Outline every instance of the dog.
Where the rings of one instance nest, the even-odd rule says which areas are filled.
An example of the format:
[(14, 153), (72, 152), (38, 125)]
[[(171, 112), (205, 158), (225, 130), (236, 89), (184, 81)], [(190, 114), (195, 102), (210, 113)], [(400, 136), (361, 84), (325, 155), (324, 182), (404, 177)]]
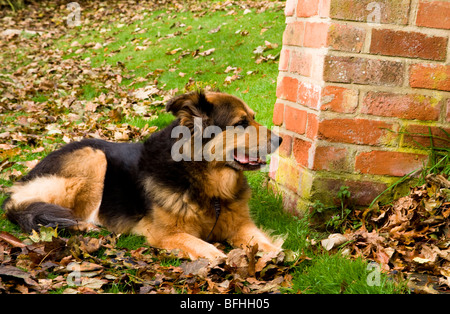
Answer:
[[(196, 91), (176, 96), (167, 102), (166, 111), (172, 113), (176, 119), (167, 127), (153, 134), (143, 143), (116, 143), (95, 139), (86, 139), (70, 143), (51, 153), (41, 161), (25, 176), (9, 189), (10, 194), (3, 207), (9, 220), (16, 223), (27, 233), (41, 225), (86, 231), (101, 225), (114, 233), (129, 233), (144, 236), (150, 246), (169, 250), (178, 249), (188, 254), (191, 259), (204, 258), (213, 259), (227, 256), (210, 242), (215, 241), (226, 241), (234, 247), (258, 246), (259, 250), (267, 252), (281, 251), (282, 239), (273, 240), (264, 232), (256, 227), (250, 216), (248, 202), (251, 196), (251, 190), (243, 173), (247, 170), (257, 170), (266, 164), (266, 155), (272, 153), (280, 146), (282, 138), (256, 122), (254, 111), (239, 98), (225, 93)], [(196, 129), (205, 130), (212, 128), (207, 136), (198, 136)], [(252, 129), (257, 136), (255, 140), (251, 141), (247, 129)], [(198, 155), (199, 150), (208, 153)]]

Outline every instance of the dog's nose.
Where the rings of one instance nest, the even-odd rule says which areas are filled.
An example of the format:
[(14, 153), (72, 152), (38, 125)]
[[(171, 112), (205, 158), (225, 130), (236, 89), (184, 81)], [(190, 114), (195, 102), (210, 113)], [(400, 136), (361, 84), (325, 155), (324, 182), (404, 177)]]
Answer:
[(271, 144), (275, 147), (279, 147), (281, 144), (283, 140), (282, 137), (274, 135), (272, 135), (271, 142)]

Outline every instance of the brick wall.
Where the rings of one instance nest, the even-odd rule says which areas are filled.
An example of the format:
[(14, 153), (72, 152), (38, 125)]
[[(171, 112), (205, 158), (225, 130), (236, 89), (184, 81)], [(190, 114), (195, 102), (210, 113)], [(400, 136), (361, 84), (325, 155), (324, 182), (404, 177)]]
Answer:
[[(280, 61), (273, 120), (284, 140), (274, 161), (278, 168), (270, 173), (272, 187), (283, 194), (286, 207), (293, 209), (305, 209), (314, 199), (320, 199), (325, 203), (331, 203), (341, 185), (348, 185), (357, 204), (366, 205), (390, 184), (427, 162), (427, 153), (420, 145), (429, 146), (429, 139), (409, 133), (429, 133), (429, 126), (435, 135), (443, 134), (441, 127), (450, 133), (450, 1), (400, 0), (287, 0), (285, 9), (286, 23)], [(441, 141), (441, 145), (449, 144)]]

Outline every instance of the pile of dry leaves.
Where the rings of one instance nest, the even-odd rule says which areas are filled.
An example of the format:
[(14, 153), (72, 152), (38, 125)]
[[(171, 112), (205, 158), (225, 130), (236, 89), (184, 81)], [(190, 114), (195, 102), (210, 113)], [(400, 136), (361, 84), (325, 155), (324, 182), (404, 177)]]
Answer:
[(42, 227), (39, 233), (34, 231), (29, 238), (22, 241), (7, 232), (0, 232), (0, 293), (47, 293), (52, 291), (66, 293), (94, 293), (113, 292), (136, 293), (260, 293), (277, 292), (282, 287), (289, 287), (291, 283), (291, 275), (287, 274), (290, 268), (283, 263), (293, 257), (283, 252), (276, 254), (263, 254), (258, 251), (256, 246), (246, 249), (235, 249), (230, 251), (227, 257), (213, 261), (202, 259), (191, 261), (184, 258), (181, 252), (169, 252), (148, 247), (142, 247), (132, 250), (117, 247), (118, 236), (112, 235), (93, 237), (76, 235), (66, 238), (59, 236), (55, 229)]
[(361, 213), (362, 227), (355, 231), (349, 231), (343, 235), (335, 234), (322, 242), (326, 249), (330, 249), (344, 243), (348, 242), (343, 251), (353, 257), (361, 256), (379, 263), (384, 271), (392, 273), (403, 272), (409, 280), (409, 286), (413, 291), (429, 293), (450, 292), (450, 181), (441, 175), (428, 175), (426, 179), (427, 183), (421, 186), (412, 188), (408, 195), (399, 199), (392, 204), (375, 209), (369, 209)]

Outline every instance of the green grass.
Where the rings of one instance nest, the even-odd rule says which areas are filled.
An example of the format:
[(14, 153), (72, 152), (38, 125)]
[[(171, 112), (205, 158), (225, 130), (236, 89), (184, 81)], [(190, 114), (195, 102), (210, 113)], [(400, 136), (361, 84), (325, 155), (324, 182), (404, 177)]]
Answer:
[(137, 117), (130, 119), (126, 119), (122, 122), (125, 122), (140, 128), (144, 128), (146, 124), (149, 124), (149, 126), (156, 126), (160, 129), (164, 128), (166, 126), (171, 123), (174, 119), (174, 115), (168, 113), (164, 113), (164, 112), (159, 114), (157, 118), (149, 122), (150, 121), (142, 119), (138, 117)]
[[(108, 64), (116, 66), (118, 62), (124, 64), (124, 73), (135, 76), (129, 79), (124, 78), (121, 84), (126, 87), (137, 77), (144, 77), (155, 71), (164, 71), (158, 74), (158, 84), (167, 90), (174, 89), (182, 91), (190, 79), (195, 81), (195, 88), (209, 87), (231, 93), (243, 99), (257, 112), (259, 120), (266, 125), (272, 125), (273, 105), (276, 99), (274, 93), (278, 71), (277, 63), (273, 61), (263, 62), (259, 64), (255, 62), (257, 57), (253, 52), (256, 47), (265, 45), (265, 41), (277, 44), (278, 48), (266, 51), (264, 55), (278, 55), (281, 49), (281, 40), (284, 27), (284, 16), (280, 10), (271, 10), (258, 14), (252, 13), (243, 15), (243, 10), (237, 10), (237, 15), (227, 15), (222, 11), (207, 14), (200, 18), (189, 12), (178, 13), (175, 18), (164, 11), (147, 12), (145, 20), (119, 28), (120, 23), (99, 27), (107, 30), (102, 33), (95, 31), (87, 32), (80, 37), (75, 31), (69, 33), (54, 45), (66, 51), (75, 40), (82, 44), (96, 42), (108, 42), (104, 49), (87, 49), (83, 54), (67, 53), (66, 58), (90, 58), (92, 67)], [(241, 78), (224, 85), (226, 76), (233, 76), (233, 71), (224, 73), (229, 66), (243, 69), (239, 74)], [(83, 96), (88, 100), (95, 96), (101, 86), (83, 86)], [(216, 50), (208, 56), (192, 55), (198, 49), (200, 53), (212, 48)], [(134, 84), (132, 88), (138, 88), (149, 84), (153, 78), (150, 74), (148, 81)], [(181, 49), (173, 55), (165, 54), (175, 49)], [(216, 33), (209, 32), (219, 26), (221, 30)], [(138, 34), (134, 31), (138, 28), (146, 31)], [(148, 47), (144, 50), (136, 50), (138, 47)], [(170, 38), (166, 35), (181, 33)], [(179, 73), (186, 73), (182, 78)], [(181, 22), (184, 26), (179, 26)]]
[[(125, 89), (133, 89), (152, 84), (157, 78), (159, 88), (166, 90), (176, 89), (181, 93), (192, 88), (204, 88), (209, 87), (236, 95), (248, 103), (257, 112), (257, 120), (268, 127), (272, 126), (272, 118), (278, 68), (278, 63), (274, 61), (255, 63), (257, 57), (253, 52), (256, 47), (264, 45), (265, 41), (278, 44), (278, 48), (266, 51), (264, 55), (278, 55), (281, 48), (281, 41), (285, 23), (283, 12), (279, 10), (267, 10), (262, 13), (243, 14), (243, 9), (236, 7), (237, 15), (226, 15), (224, 11), (208, 12), (200, 18), (189, 12), (180, 12), (174, 17), (164, 11), (146, 12), (145, 19), (120, 27), (119, 22), (88, 28), (71, 30), (54, 43), (54, 47), (66, 51), (64, 58), (90, 58), (92, 67), (108, 64), (116, 68), (119, 61), (123, 66), (121, 86)], [(388, 282), (386, 275), (382, 274), (381, 285), (373, 287), (367, 285), (367, 263), (360, 260), (352, 261), (338, 254), (332, 254), (311, 246), (307, 240), (319, 236), (308, 225), (308, 217), (298, 218), (283, 211), (281, 199), (267, 190), (267, 173), (246, 173), (253, 192), (250, 206), (253, 217), (259, 226), (285, 238), (284, 248), (297, 252), (302, 256), (310, 258), (298, 263), (293, 274), (293, 287), (287, 293), (392, 293), (401, 291)], [(18, 146), (23, 153), (10, 158), (15, 161), (25, 161), (44, 158), (53, 148), (52, 143), (61, 143), (61, 139), (46, 140), (49, 145), (43, 153), (31, 154), (33, 147), (25, 145)], [(173, 116), (155, 108), (159, 112), (156, 120), (145, 120), (136, 117), (123, 121), (141, 128), (148, 124), (162, 128), (173, 120)], [(105, 84), (100, 81), (82, 86), (77, 92), (79, 100), (91, 100), (105, 91)], [(144, 238), (138, 236), (121, 235), (116, 246), (135, 250), (145, 244)], [(68, 51), (75, 40), (82, 44), (95, 42), (106, 43), (103, 49), (88, 48), (80, 54)], [(20, 229), (4, 218), (0, 209), (0, 231), (6, 231), (21, 236)], [(241, 68), (240, 78), (225, 85), (225, 78), (234, 72), (224, 73), (228, 66)], [(194, 57), (193, 53), (198, 49), (201, 53), (212, 48), (216, 49), (211, 55)], [(40, 102), (48, 100), (46, 94), (37, 94), (33, 100)], [(12, 181), (0, 179), (0, 185), (11, 186)], [(120, 292), (124, 288), (117, 284), (110, 292)], [(143, 81), (129, 86), (136, 78), (147, 78)], [(180, 260), (167, 260), (169, 265), (178, 265)], [(0, 192), (0, 204), (7, 197)], [(165, 53), (178, 48), (182, 48), (174, 54)], [(186, 86), (190, 79), (196, 82), (193, 86)], [(219, 26), (221, 31), (215, 33), (209, 32)], [(135, 50), (139, 46), (146, 45), (146, 50)], [(16, 164), (17, 170), (24, 170), (23, 166)], [(137, 27), (145, 32), (136, 33)], [(182, 32), (172, 37), (166, 35)], [(12, 117), (9, 123), (15, 123)], [(186, 25), (181, 27), (177, 22)]]
[(374, 267), (372, 268), (367, 262), (360, 259), (354, 261), (342, 257), (338, 254), (331, 255), (325, 254), (315, 256), (313, 263), (302, 270), (294, 274), (294, 284), (290, 292), (300, 292), (310, 294), (390, 294), (404, 292), (406, 287), (402, 285), (399, 286), (393, 283), (391, 279), (381, 272), (377, 273), (378, 269)]

